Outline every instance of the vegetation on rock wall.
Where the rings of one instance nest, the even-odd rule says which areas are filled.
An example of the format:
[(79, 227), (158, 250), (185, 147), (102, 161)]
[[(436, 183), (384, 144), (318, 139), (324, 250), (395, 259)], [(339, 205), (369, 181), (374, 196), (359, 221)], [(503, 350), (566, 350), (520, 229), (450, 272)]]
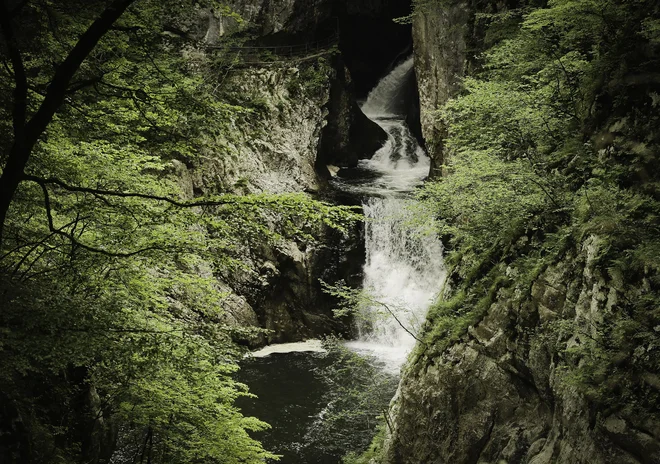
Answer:
[[(656, 351), (659, 296), (652, 290), (658, 284), (660, 265), (660, 233), (657, 167), (659, 110), (657, 98), (660, 82), (652, 70), (660, 63), (657, 25), (660, 12), (655, 2), (559, 1), (523, 14), (518, 32), (497, 43), (485, 53), (483, 70), (464, 81), (464, 92), (437, 113), (448, 127), (448, 177), (427, 184), (419, 196), (426, 210), (439, 219), (440, 232), (448, 238), (452, 251), (447, 260), (454, 266), (455, 296), (430, 310), (427, 340), (440, 351), (478, 321), (501, 288), (516, 288), (516, 300), (529, 299), (535, 276), (593, 236), (601, 242), (598, 267), (623, 298), (608, 312), (593, 338), (582, 335), (580, 343), (565, 354), (571, 380), (606, 404), (635, 399), (648, 408), (658, 406), (657, 389), (641, 380), (645, 373), (658, 371)], [(493, 30), (513, 16), (513, 12), (483, 16)], [(576, 330), (562, 326), (565, 335)]]
[(232, 340), (251, 336), (253, 330), (227, 326), (224, 312), (227, 295), (215, 278), (244, 268), (241, 252), (245, 247), (279, 243), (285, 236), (310, 243), (319, 223), (341, 229), (343, 222), (357, 218), (349, 209), (332, 207), (301, 194), (271, 195), (264, 194), (238, 195), (220, 190), (204, 197), (190, 198), (175, 175), (178, 164), (193, 165), (202, 152), (225, 157), (228, 149), (216, 146), (218, 139), (231, 139), (234, 125), (254, 110), (220, 100), (218, 77), (200, 56), (198, 43), (186, 33), (201, 7), (221, 6), (202, 2), (162, 2), (119, 0), (63, 2), (2, 2), (1, 11), (3, 66), (0, 72), (1, 209), (0, 284), (0, 461), (25, 463), (76, 462), (262, 462), (271, 455), (247, 433), (267, 426), (254, 418), (244, 418), (232, 402), (247, 390), (230, 377), (242, 352)]
[[(496, 12), (492, 2), (474, 2), (474, 27), (484, 28), (484, 54), (474, 59), (475, 68), (462, 82), (461, 91), (434, 115), (446, 130), (443, 177), (427, 183), (418, 193), (417, 213), (421, 222), (434, 222), (448, 249), (446, 262), (451, 272), (443, 297), (430, 309), (424, 330), (393, 407), (398, 430), (371, 450), (363, 462), (553, 462), (656, 462), (659, 456), (657, 429), (660, 314), (660, 242), (658, 156), (660, 148), (660, 80), (656, 71), (660, 63), (660, 6), (654, 1), (552, 0), (541, 5), (533, 1), (518, 9)], [(418, 15), (429, 5), (456, 7), (459, 1), (418, 1)], [(580, 415), (586, 417), (584, 431), (569, 430)], [(516, 398), (516, 407), (508, 410), (510, 397)], [(531, 412), (521, 413), (528, 400)]]

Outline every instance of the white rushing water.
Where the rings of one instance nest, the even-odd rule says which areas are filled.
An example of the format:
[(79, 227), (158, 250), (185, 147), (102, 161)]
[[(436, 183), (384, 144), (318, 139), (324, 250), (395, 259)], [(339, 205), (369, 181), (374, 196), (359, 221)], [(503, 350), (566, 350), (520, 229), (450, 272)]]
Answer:
[(405, 83), (413, 71), (414, 60), (412, 56), (392, 70), (388, 75), (381, 79), (377, 85), (369, 94), (367, 100), (362, 106), (362, 111), (371, 118), (385, 118), (393, 116), (397, 116), (401, 113), (405, 91)]
[(358, 190), (371, 196), (363, 203), (366, 219), (365, 243), (366, 255), (363, 285), (373, 303), (358, 320), (359, 339), (346, 344), (354, 350), (375, 355), (392, 371), (398, 370), (415, 344), (413, 335), (417, 333), (446, 276), (442, 258), (443, 247), (437, 237), (423, 233), (423, 227), (414, 224), (413, 216), (407, 207), (409, 201), (408, 194), (428, 175), (430, 160), (411, 133), (405, 122), (403, 99), (406, 83), (412, 71), (413, 61), (411, 57), (399, 65), (372, 90), (362, 108), (363, 112), (387, 132), (388, 140), (372, 159), (360, 161), (360, 168), (379, 174), (374, 179), (359, 185)]

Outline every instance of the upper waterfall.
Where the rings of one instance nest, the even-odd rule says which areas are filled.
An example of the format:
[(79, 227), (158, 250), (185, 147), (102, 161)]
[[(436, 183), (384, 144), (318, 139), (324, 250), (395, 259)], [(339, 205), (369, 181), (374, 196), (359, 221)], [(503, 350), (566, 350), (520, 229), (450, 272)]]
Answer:
[(413, 69), (414, 58), (410, 57), (393, 69), (393, 71), (383, 78), (369, 94), (367, 100), (362, 106), (362, 111), (370, 118), (388, 117), (401, 114), (403, 102), (403, 97), (405, 93), (405, 83)]

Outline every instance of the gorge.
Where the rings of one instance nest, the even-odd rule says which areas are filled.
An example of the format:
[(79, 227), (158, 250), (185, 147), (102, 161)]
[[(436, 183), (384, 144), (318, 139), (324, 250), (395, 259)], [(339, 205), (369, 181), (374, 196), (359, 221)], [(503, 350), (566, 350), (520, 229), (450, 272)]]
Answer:
[(565, 0), (252, 0), (204, 1), (106, 0), (51, 2), (6, 0), (0, 9), (2, 114), (0, 132), (0, 463), (225, 463), (466, 464), (660, 463), (660, 211), (658, 151), (660, 147), (660, 7), (655, 1)]
[[(410, 219), (406, 209), (411, 192), (428, 175), (429, 161), (405, 123), (405, 89), (412, 72), (412, 58), (406, 58), (378, 83), (361, 107), (362, 111), (388, 134), (387, 141), (369, 159), (361, 160), (355, 168), (341, 169), (332, 183), (338, 190), (360, 197), (365, 217), (364, 245), (366, 253), (362, 286), (368, 296), (368, 301), (357, 315), (355, 339), (342, 344), (394, 379), (414, 344), (417, 333), (428, 309), (443, 281), (445, 272), (442, 260), (442, 246), (437, 238), (407, 224)], [(319, 446), (316, 428), (324, 416), (332, 413), (332, 401), (328, 402), (326, 390), (334, 387), (314, 373), (329, 360), (315, 351), (317, 347), (308, 343), (291, 345), (265, 357), (257, 352), (257, 360), (247, 361), (239, 378), (260, 396), (256, 406), (246, 403), (243, 408), (250, 414), (268, 419), (274, 430), (263, 435), (264, 443), (283, 457), (282, 462), (337, 462), (349, 451), (359, 450), (358, 443), (334, 453)]]

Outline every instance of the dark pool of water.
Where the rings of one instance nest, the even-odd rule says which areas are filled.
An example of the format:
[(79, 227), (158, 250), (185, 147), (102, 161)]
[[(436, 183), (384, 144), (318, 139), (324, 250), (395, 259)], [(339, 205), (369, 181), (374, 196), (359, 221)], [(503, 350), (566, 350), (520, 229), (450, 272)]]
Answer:
[(283, 456), (279, 462), (283, 464), (335, 464), (341, 462), (341, 454), (314, 446), (314, 440), (308, 433), (325, 407), (324, 395), (327, 390), (326, 383), (314, 374), (314, 369), (321, 367), (328, 361), (323, 353), (275, 353), (263, 358), (245, 359), (236, 379), (248, 385), (250, 389), (258, 398), (243, 398), (238, 401), (238, 405), (246, 416), (254, 416), (270, 424), (272, 429), (254, 434), (255, 438), (261, 441), (266, 449)]

